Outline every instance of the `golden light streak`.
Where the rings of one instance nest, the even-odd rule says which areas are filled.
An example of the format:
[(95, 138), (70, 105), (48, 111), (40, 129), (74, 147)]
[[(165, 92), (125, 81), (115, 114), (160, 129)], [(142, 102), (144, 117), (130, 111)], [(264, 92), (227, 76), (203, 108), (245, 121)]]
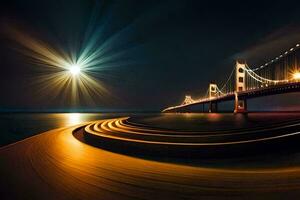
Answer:
[(300, 80), (300, 72), (296, 72), (293, 74), (293, 78), (297, 80)]

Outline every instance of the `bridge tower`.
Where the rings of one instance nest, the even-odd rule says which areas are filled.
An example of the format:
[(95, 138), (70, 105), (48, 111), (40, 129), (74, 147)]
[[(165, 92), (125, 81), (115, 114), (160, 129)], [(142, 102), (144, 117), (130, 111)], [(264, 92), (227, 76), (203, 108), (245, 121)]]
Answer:
[(216, 97), (217, 97), (217, 85), (213, 83), (210, 83), (209, 86), (209, 97), (210, 99)]
[[(213, 83), (210, 83), (209, 86), (209, 99), (210, 99), (214, 98), (218, 96), (217, 89), (217, 85)], [(209, 105), (209, 112), (212, 112), (213, 110), (213, 104), (210, 100)], [(215, 110), (217, 113), (217, 102), (215, 102)]]
[(192, 104), (194, 101), (190, 95), (186, 95), (185, 98), (185, 99), (182, 104), (183, 105)]
[(243, 113), (247, 112), (247, 101), (248, 100), (239, 98), (238, 93), (242, 92), (246, 90), (246, 85), (245, 78), (246, 68), (244, 63), (239, 63), (241, 62), (236, 61), (236, 82), (235, 99), (235, 107), (234, 112), (237, 113)]

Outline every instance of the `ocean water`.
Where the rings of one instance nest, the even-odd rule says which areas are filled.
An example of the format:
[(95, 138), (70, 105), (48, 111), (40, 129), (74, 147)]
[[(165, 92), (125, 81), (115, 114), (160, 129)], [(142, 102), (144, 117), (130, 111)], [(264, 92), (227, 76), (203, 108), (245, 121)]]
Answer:
[(8, 144), (13, 143), (31, 136), (56, 128), (70, 126), (85, 122), (101, 119), (105, 119), (119, 117), (130, 116), (132, 121), (148, 126), (171, 129), (182, 130), (188, 130), (211, 131), (217, 130), (240, 129), (266, 126), (287, 121), (300, 119), (300, 113), (273, 113), (250, 113), (246, 115), (229, 113), (199, 113), (195, 114), (189, 113), (185, 114), (171, 113), (162, 114), (162, 113), (139, 114), (133, 113), (0, 113), (0, 146), (4, 146)]
[(103, 119), (117, 117), (123, 115), (117, 114), (106, 114), (84, 113), (0, 113), (0, 130), (1, 128), (0, 137), (0, 147), (26, 138), (49, 130), (57, 128), (75, 125), (84, 122), (91, 121), (99, 119)]

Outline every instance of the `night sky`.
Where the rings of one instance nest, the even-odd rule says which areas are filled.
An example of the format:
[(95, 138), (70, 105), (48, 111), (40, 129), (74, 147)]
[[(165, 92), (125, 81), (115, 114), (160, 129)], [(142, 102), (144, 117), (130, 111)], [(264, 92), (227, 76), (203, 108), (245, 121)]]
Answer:
[[(179, 1), (175, 0), (163, 1), (119, 0), (121, 1), (63, 0), (5, 0), (1, 2), (0, 13), (0, 44), (1, 73), (0, 84), (1, 97), (0, 102), (0, 109), (40, 109), (73, 108), (115, 110), (159, 110), (167, 106), (180, 103), (186, 93), (198, 98), (205, 92), (210, 81), (223, 82), (232, 70), (236, 59), (246, 59), (250, 66), (258, 66), (300, 41), (300, 3), (289, 1), (243, 1), (239, 3), (227, 1), (220, 2), (210, 1)], [(41, 93), (37, 92), (39, 86), (34, 84), (40, 72), (39, 66), (33, 66), (29, 59), (16, 50), (19, 46), (6, 32), (7, 27), (17, 27), (31, 36), (47, 43), (56, 48), (78, 50), (83, 37), (87, 30), (103, 27), (103, 34), (98, 42), (99, 46), (115, 34), (116, 38), (111, 44), (111, 52), (125, 52), (117, 60), (118, 65), (99, 71), (99, 79), (110, 92), (109, 96), (96, 97), (94, 105), (82, 101), (75, 107), (59, 98), (50, 101), (47, 91)], [(298, 95), (288, 95), (289, 97), (280, 97), (278, 102), (297, 101)]]

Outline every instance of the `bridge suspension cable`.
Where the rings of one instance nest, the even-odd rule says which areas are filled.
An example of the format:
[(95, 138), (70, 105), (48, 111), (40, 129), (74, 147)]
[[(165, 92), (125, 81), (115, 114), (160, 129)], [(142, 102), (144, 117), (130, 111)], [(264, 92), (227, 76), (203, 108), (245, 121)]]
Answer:
[(229, 82), (233, 76), (235, 69), (233, 69), (230, 74), (227, 80), (223, 85), (220, 90), (221, 93), (224, 94), (222, 91), (224, 90)]
[(267, 62), (264, 64), (256, 68), (252, 69), (252, 71), (256, 71), (264, 68), (278, 61), (289, 54), (290, 53), (300, 48), (300, 44), (299, 43), (295, 45), (288, 50), (284, 52), (278, 56), (268, 62)]
[(288, 82), (290, 80), (286, 79), (283, 79), (279, 80), (281, 79), (274, 80), (263, 77), (254, 72), (253, 70), (249, 68), (247, 64), (246, 63), (245, 71), (246, 69), (247, 74), (257, 81), (259, 81), (261, 83), (275, 83), (275, 84), (284, 82)]
[(216, 90), (217, 88), (217, 93), (223, 95), (227, 94), (223, 92), (222, 93), (222, 89), (221, 91), (217, 85)]

